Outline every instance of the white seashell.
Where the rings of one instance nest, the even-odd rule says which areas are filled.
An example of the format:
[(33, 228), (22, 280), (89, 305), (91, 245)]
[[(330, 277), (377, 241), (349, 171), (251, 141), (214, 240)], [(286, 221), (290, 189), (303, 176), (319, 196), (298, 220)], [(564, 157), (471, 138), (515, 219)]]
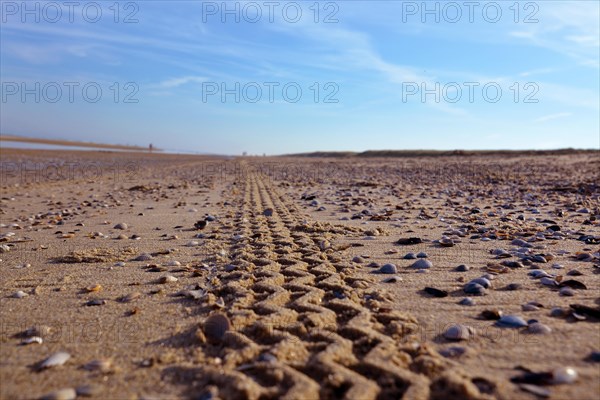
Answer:
[(199, 242), (197, 241), (190, 241), (185, 245), (188, 247), (194, 247), (199, 245)]
[(168, 262), (164, 265), (167, 266), (175, 267), (180, 266), (181, 266), (181, 264), (180, 262), (175, 260), (172, 260)]
[(41, 337), (37, 336), (33, 336), (25, 339), (21, 342), (21, 345), (25, 345), (37, 343), (37, 344), (41, 344), (43, 343), (43, 339)]
[(28, 294), (24, 292), (19, 290), (20, 291), (15, 292), (12, 296), (13, 298), (17, 298), (20, 299), (28, 296)]
[(574, 368), (570, 367), (561, 367), (553, 370), (553, 383), (558, 384), (570, 384), (575, 382), (578, 378), (578, 373)]
[(62, 365), (71, 357), (69, 353), (63, 352), (58, 352), (53, 354), (46, 359), (40, 364), (40, 368), (42, 369), (49, 368)]

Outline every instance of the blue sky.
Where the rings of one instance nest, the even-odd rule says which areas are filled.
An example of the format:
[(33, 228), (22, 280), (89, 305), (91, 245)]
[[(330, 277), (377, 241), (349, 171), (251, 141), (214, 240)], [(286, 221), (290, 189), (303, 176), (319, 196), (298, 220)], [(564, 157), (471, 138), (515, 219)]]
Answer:
[(0, 131), (8, 134), (126, 144), (153, 145), (167, 150), (233, 154), (276, 154), (322, 150), (411, 149), (491, 149), (600, 148), (600, 60), (599, 1), (476, 2), (344, 1), (233, 1), (225, 2), (175, 1), (120, 1), (80, 2), (72, 7), (64, 2), (28, 1), (26, 11), (21, 1), (1, 1), (0, 67), (2, 87)]

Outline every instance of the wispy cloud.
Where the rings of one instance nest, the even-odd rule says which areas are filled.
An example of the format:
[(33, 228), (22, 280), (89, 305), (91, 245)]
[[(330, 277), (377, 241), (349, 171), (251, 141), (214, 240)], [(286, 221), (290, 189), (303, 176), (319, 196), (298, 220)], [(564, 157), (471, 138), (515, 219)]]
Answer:
[(199, 76), (185, 76), (183, 77), (173, 78), (165, 80), (159, 83), (158, 87), (159, 86), (163, 88), (174, 88), (191, 83), (199, 83), (206, 82), (207, 78)]
[(572, 113), (566, 112), (560, 112), (562, 113), (558, 113), (546, 115), (535, 119), (534, 122), (538, 123), (542, 123), (557, 119), (568, 117), (572, 115)]

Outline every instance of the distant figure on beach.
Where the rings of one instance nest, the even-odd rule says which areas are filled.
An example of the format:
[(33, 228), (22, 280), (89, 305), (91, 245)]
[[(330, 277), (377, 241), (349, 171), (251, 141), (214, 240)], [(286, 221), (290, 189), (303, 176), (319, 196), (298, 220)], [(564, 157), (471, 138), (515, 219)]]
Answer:
[(152, 152), (153, 150), (153, 144), (151, 144), (153, 143), (149, 144), (149, 152)]

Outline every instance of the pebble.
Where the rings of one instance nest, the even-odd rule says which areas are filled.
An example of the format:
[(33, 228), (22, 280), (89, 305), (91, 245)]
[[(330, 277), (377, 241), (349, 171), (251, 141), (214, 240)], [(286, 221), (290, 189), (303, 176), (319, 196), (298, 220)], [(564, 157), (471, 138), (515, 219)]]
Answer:
[(118, 223), (112, 228), (120, 230), (126, 230), (128, 229), (128, 225), (125, 223)]
[(423, 258), (421, 258), (413, 263), (411, 266), (412, 268), (421, 269), (428, 269), (432, 267), (433, 265), (430, 261)]
[(66, 361), (70, 359), (71, 355), (69, 353), (63, 352), (58, 352), (53, 354), (44, 360), (40, 365), (40, 369), (45, 369), (63, 365)]
[(456, 267), (455, 270), (459, 272), (465, 272), (470, 270), (470, 267), (466, 265), (463, 264)]
[(83, 366), (84, 369), (90, 371), (98, 371), (104, 373), (110, 372), (112, 369), (112, 360), (108, 359), (97, 359), (88, 363)]
[(181, 264), (180, 262), (175, 260), (172, 260), (168, 262), (164, 265), (167, 266), (172, 267), (176, 267), (181, 266)]
[(501, 310), (493, 309), (489, 310), (485, 310), (481, 312), (480, 316), (482, 319), (489, 320), (498, 320), (502, 317), (503, 313)]
[(495, 325), (499, 327), (510, 328), (517, 328), (524, 327), (528, 326), (527, 322), (522, 318), (516, 315), (505, 315), (507, 316), (502, 316), (496, 323)]
[(378, 263), (376, 262), (372, 262), (368, 264), (367, 267), (372, 268), (380, 268), (381, 265)]
[(533, 304), (525, 304), (523, 305), (522, 306), (522, 311), (528, 312), (531, 311), (536, 311), (540, 308)]
[(123, 267), (127, 264), (124, 262), (116, 262), (114, 265), (114, 266), (119, 267)]
[(199, 242), (197, 241), (190, 241), (185, 245), (188, 247), (194, 247), (199, 245)]
[(557, 283), (554, 278), (542, 277), (544, 278), (540, 279), (540, 283), (547, 286), (556, 286), (557, 284)]
[(472, 283), (476, 283), (482, 286), (487, 289), (491, 287), (492, 285), (489, 279), (484, 277), (479, 277), (481, 278), (477, 278), (470, 281)]
[(448, 348), (442, 349), (439, 352), (440, 355), (447, 358), (454, 358), (459, 357), (466, 353), (467, 352), (467, 348), (458, 346), (453, 346)]
[(458, 324), (454, 324), (445, 330), (444, 334), (443, 334), (446, 339), (453, 340), (468, 340), (472, 336), (473, 330), (471, 327), (464, 325)]
[(363, 263), (365, 261), (362, 257), (358, 256), (356, 256), (352, 258), (352, 262), (357, 263)]
[(552, 331), (550, 327), (539, 322), (533, 322), (535, 323), (531, 323), (528, 327), (527, 332), (533, 334), (548, 334)]
[(384, 264), (378, 271), (379, 273), (386, 274), (395, 274), (397, 273), (397, 269), (396, 265), (391, 263), (386, 263), (388, 264)]
[(571, 312), (567, 310), (560, 307), (553, 307), (550, 312), (550, 316), (554, 317), (561, 318), (567, 317), (570, 313)]
[(391, 277), (386, 278), (381, 282), (386, 283), (394, 283), (399, 282), (403, 280), (401, 277), (397, 276), (393, 276)]
[(424, 252), (420, 252), (416, 254), (416, 257), (419, 258), (427, 258), (428, 256), (428, 254)]
[(410, 252), (406, 254), (403, 258), (404, 259), (415, 259), (417, 258), (415, 254), (415, 253)]
[(574, 269), (567, 272), (566, 275), (571, 276), (580, 276), (584, 274), (580, 271), (576, 269)]
[(589, 360), (593, 362), (600, 362), (600, 351), (592, 351), (588, 357)]

